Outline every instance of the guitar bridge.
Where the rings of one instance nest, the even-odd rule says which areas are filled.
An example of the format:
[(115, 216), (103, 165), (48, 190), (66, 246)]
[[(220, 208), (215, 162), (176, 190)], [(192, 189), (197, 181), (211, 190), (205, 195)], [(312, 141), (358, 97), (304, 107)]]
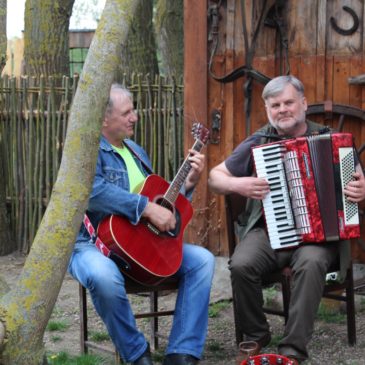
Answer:
[(147, 223), (147, 226), (150, 231), (155, 234), (159, 236), (160, 234), (161, 236), (161, 231), (156, 227), (152, 224), (151, 223)]

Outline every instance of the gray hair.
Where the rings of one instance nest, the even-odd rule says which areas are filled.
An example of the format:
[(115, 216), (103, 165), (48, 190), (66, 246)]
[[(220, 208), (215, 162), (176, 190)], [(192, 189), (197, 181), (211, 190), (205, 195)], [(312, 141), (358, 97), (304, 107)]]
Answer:
[(113, 83), (111, 86), (110, 93), (106, 108), (105, 113), (109, 113), (112, 111), (114, 104), (113, 97), (110, 95), (112, 95), (112, 91), (117, 90), (119, 91), (119, 93), (126, 97), (127, 97), (131, 100), (133, 100), (133, 95), (126, 87), (121, 84), (117, 83)]
[(273, 79), (269, 82), (267, 84), (264, 88), (262, 93), (262, 97), (265, 102), (270, 97), (274, 97), (281, 93), (288, 84), (291, 84), (298, 92), (301, 96), (304, 96), (304, 87), (301, 81), (294, 76), (290, 75), (285, 75), (287, 76), (279, 76)]

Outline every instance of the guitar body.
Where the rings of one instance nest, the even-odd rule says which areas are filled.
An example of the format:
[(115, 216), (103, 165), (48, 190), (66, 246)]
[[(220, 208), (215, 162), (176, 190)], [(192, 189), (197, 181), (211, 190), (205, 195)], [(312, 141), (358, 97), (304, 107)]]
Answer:
[[(131, 278), (145, 285), (155, 285), (172, 275), (179, 269), (182, 259), (182, 249), (184, 229), (192, 217), (193, 211), (191, 204), (182, 194), (178, 194), (177, 198), (173, 206), (178, 222), (179, 229), (172, 235), (161, 232), (151, 227), (149, 222), (141, 220), (137, 225), (133, 225), (126, 218), (116, 215), (112, 215), (105, 218), (101, 221), (98, 227), (98, 236), (101, 240), (113, 253), (117, 255), (125, 261), (127, 265), (122, 271)], [(146, 179), (139, 194), (146, 196), (150, 201), (158, 204), (165, 193), (170, 186), (169, 183), (158, 175), (149, 175)]]

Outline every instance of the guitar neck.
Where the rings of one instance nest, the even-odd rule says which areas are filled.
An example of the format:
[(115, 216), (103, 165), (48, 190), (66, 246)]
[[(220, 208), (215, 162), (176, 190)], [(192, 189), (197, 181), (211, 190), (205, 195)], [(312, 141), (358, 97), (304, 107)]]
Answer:
[[(187, 177), (187, 176), (191, 169), (191, 164), (189, 160), (191, 155), (190, 152), (179, 169), (175, 177), (171, 183), (169, 188), (163, 197), (171, 203), (175, 202), (182, 187)], [(192, 149), (198, 152), (200, 152), (204, 146), (204, 143), (198, 139), (196, 139)]]

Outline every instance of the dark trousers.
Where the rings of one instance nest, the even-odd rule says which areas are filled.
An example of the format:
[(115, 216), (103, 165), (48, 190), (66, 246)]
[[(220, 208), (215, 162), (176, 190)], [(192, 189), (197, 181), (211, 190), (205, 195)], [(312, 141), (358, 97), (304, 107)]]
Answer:
[(293, 271), (292, 293), (289, 309), (289, 317), (286, 325), (283, 339), (279, 342), (279, 353), (287, 356), (292, 355), (301, 360), (308, 358), (307, 346), (313, 331), (315, 317), (320, 303), (325, 283), (325, 279), (328, 268), (336, 259), (338, 255), (338, 243), (314, 244), (307, 244), (294, 249), (275, 251), (271, 248), (265, 229), (259, 228), (253, 228), (237, 246), (230, 260), (230, 265), (233, 294), (236, 300), (239, 325), (247, 340), (258, 340), (269, 333), (270, 329), (263, 310), (263, 299), (261, 278), (273, 271), (288, 266), (292, 267)]

